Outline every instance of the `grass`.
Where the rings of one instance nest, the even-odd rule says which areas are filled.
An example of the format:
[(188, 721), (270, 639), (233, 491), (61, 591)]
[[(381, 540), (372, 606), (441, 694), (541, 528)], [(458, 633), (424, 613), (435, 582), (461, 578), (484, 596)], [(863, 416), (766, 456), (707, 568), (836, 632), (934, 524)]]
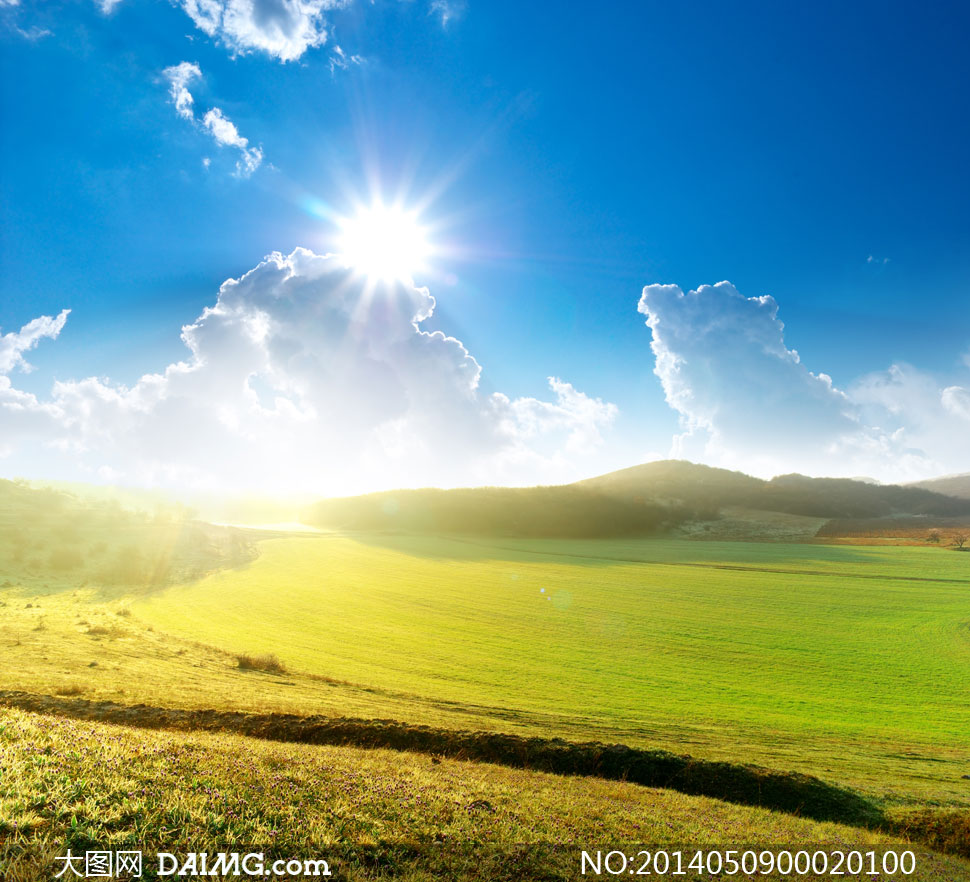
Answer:
[(960, 776), (970, 771), (970, 633), (970, 558), (937, 549), (654, 540), (563, 542), (535, 540), (492, 543), (439, 538), (330, 536), (313, 539), (267, 541), (256, 562), (133, 603), (134, 614), (161, 630), (220, 646), (230, 652), (278, 652), (290, 668), (492, 716), (492, 727), (518, 721), (560, 734), (663, 746), (715, 758), (740, 758), (868, 787), (899, 798), (925, 795), (963, 805), (970, 803), (970, 787)]
[[(280, 744), (226, 735), (150, 732), (0, 709), (0, 876), (11, 882), (28, 882), (51, 875), (54, 856), (96, 847), (178, 852), (247, 849), (255, 844), (275, 855), (326, 858), (339, 879), (480, 880), (578, 879), (579, 850), (649, 844), (654, 847), (765, 845), (900, 850), (914, 847), (897, 837), (618, 782), (574, 778), (390, 751)], [(970, 863), (931, 853), (917, 847), (917, 880), (970, 881)]]
[[(263, 540), (260, 557), (246, 566), (151, 594), (78, 586), (68, 575), (0, 588), (0, 661), (0, 689), (187, 708), (391, 719), (441, 727), (612, 742), (808, 774), (857, 792), (895, 828), (950, 848), (966, 841), (970, 787), (970, 709), (963, 698), (970, 690), (970, 557), (944, 549), (667, 540), (562, 542), (501, 540), (495, 542), (389, 535), (308, 536)], [(420, 876), (426, 865), (413, 854), (403, 865)], [(140, 738), (157, 737), (133, 732), (126, 743), (137, 752)], [(239, 750), (265, 750), (238, 740)], [(750, 841), (765, 843), (768, 827)]]

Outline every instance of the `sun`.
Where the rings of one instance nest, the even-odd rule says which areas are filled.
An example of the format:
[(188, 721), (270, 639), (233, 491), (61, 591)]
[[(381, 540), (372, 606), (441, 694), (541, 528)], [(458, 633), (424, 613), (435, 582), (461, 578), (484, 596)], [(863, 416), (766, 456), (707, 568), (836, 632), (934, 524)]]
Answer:
[(408, 211), (399, 206), (389, 206), (377, 202), (369, 206), (361, 208), (354, 217), (339, 219), (338, 224), (337, 251), (347, 265), (370, 279), (386, 282), (411, 281), (414, 274), (424, 268), (431, 251), (426, 232), (418, 220), (416, 213)]

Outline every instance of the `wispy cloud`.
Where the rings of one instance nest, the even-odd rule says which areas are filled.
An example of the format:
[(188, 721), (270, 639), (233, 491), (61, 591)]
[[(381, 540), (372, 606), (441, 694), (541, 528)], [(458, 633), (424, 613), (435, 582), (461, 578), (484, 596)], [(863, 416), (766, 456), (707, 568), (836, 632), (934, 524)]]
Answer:
[(201, 79), (201, 70), (197, 64), (188, 62), (181, 62), (180, 64), (166, 68), (163, 73), (170, 85), (170, 97), (178, 115), (185, 119), (194, 120), (194, 99), (188, 87), (195, 79)]
[(22, 38), (31, 42), (36, 42), (44, 38), (52, 35), (52, 31), (47, 28), (36, 26), (36, 25), (24, 28), (15, 23), (14, 19), (18, 16), (21, 5), (20, 0), (0, 0), (0, 10), (9, 10), (9, 17), (6, 22), (12, 31)]
[(32, 26), (25, 29), (18, 26), (14, 28), (19, 35), (30, 42), (35, 42), (52, 35), (53, 32), (49, 29), (36, 26)]
[(871, 254), (867, 256), (866, 262), (869, 264), (875, 264), (884, 265), (890, 263), (890, 258), (886, 257), (879, 258)]
[(208, 130), (219, 145), (233, 147), (239, 150), (241, 155), (236, 165), (237, 174), (244, 177), (251, 175), (261, 164), (264, 155), (260, 147), (250, 148), (248, 140), (240, 135), (236, 127), (222, 112), (217, 106), (206, 112), (202, 120), (203, 126)]
[(22, 327), (19, 332), (10, 332), (0, 337), (0, 374), (6, 374), (17, 368), (23, 371), (31, 371), (31, 365), (24, 360), (23, 354), (32, 349), (44, 338), (54, 339), (59, 335), (65, 324), (71, 310), (63, 309), (57, 317), (43, 316), (34, 319)]
[[(227, 118), (219, 107), (213, 107), (206, 112), (200, 120), (196, 119), (194, 98), (188, 86), (203, 76), (197, 63), (182, 62), (163, 70), (163, 76), (169, 81), (169, 96), (178, 116), (200, 126), (210, 134), (220, 147), (229, 147), (237, 149), (241, 155), (237, 161), (235, 175), (239, 177), (250, 177), (263, 161), (263, 152), (261, 147), (250, 147), (248, 139), (242, 136), (233, 122)], [(205, 167), (209, 168), (209, 161), (207, 157), (203, 162)]]
[(465, 10), (466, 6), (464, 0), (431, 0), (429, 7), (429, 13), (439, 19), (442, 27), (447, 27), (449, 23), (461, 17)]
[(345, 70), (353, 66), (357, 66), (361, 65), (366, 61), (363, 56), (356, 54), (348, 55), (341, 46), (336, 45), (329, 58), (329, 68), (332, 75), (339, 69)]

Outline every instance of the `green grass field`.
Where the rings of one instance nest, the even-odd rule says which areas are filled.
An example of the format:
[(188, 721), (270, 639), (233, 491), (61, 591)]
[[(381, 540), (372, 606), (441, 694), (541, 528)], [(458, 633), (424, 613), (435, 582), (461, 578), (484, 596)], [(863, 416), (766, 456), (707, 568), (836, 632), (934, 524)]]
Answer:
[(290, 668), (403, 694), (482, 716), (498, 728), (513, 723), (549, 733), (665, 746), (702, 755), (803, 770), (902, 799), (912, 795), (970, 805), (970, 715), (970, 555), (923, 548), (690, 542), (681, 540), (487, 541), (396, 536), (332, 536), (264, 541), (257, 561), (134, 602), (135, 615), (160, 630), (235, 652), (275, 652)]
[[(256, 557), (237, 566), (218, 549), (224, 533), (214, 531), (209, 545), (175, 539), (172, 561), (201, 559), (224, 568), (188, 584), (100, 585), (96, 574), (59, 571), (9, 560), (0, 585), (0, 688), (136, 705), (383, 718), (433, 726), (615, 742), (810, 774), (860, 793), (882, 814), (881, 826), (962, 851), (970, 794), (970, 556), (939, 548), (698, 541), (683, 539), (553, 541), (366, 534), (245, 534)], [(64, 722), (4, 709), (0, 745), (6, 775), (0, 788), (0, 837), (10, 878), (23, 880), (65, 835), (134, 836), (131, 825), (110, 826), (117, 810), (93, 797), (94, 792), (127, 793), (115, 773), (146, 780), (145, 756), (179, 754), (174, 746), (187, 738), (192, 763), (165, 781), (180, 810), (166, 815), (161, 791), (127, 804), (148, 839), (178, 828), (212, 843), (220, 830), (241, 839), (260, 834), (284, 812), (266, 794), (252, 800), (252, 825), (238, 828), (196, 798), (204, 766), (228, 793), (243, 760), (255, 788), (285, 761), (306, 769), (365, 767), (394, 798), (429, 784), (426, 758), (335, 748), (272, 745), (235, 735), (185, 736)], [(825, 833), (821, 826), (749, 808), (591, 779), (565, 779), (447, 761), (490, 797), (521, 808), (516, 825), (475, 839), (444, 807), (467, 798), (452, 779), (433, 808), (377, 802), (358, 788), (344, 805), (367, 805), (363, 827), (314, 815), (313, 842), (332, 843), (359, 878), (372, 878), (388, 853), (403, 878), (463, 878), (461, 865), (494, 870), (525, 842), (577, 842), (597, 817), (607, 838), (628, 835), (633, 816), (650, 842), (687, 841), (808, 841)], [(42, 777), (47, 762), (29, 744), (47, 742), (58, 757), (62, 738), (75, 745), (59, 781)], [(286, 669), (275, 673), (239, 667), (238, 653), (278, 655)], [(83, 812), (61, 798), (24, 801), (78, 779)], [(422, 843), (444, 830), (456, 845), (446, 868)], [(109, 732), (114, 752), (98, 767), (93, 743)], [(542, 859), (568, 879), (556, 856), (544, 853), (534, 867), (540, 879)], [(107, 550), (131, 539), (104, 530)], [(960, 878), (932, 863), (929, 878)], [(332, 797), (331, 784), (319, 783), (318, 805)], [(482, 864), (474, 849), (483, 843), (495, 859)], [(875, 832), (856, 830), (838, 837), (879, 839)], [(635, 813), (618, 821), (614, 799)], [(308, 842), (291, 823), (288, 842)]]
[(31, 882), (52, 877), (56, 856), (98, 848), (173, 852), (249, 850), (253, 843), (274, 856), (324, 858), (339, 879), (471, 880), (580, 879), (580, 850), (649, 847), (690, 848), (782, 845), (791, 849), (914, 849), (917, 872), (906, 878), (928, 882), (970, 881), (970, 863), (879, 833), (619, 782), (571, 778), (446, 759), (433, 763), (427, 756), (355, 749), (281, 744), (231, 736), (149, 732), (0, 709), (0, 876), (9, 882)]

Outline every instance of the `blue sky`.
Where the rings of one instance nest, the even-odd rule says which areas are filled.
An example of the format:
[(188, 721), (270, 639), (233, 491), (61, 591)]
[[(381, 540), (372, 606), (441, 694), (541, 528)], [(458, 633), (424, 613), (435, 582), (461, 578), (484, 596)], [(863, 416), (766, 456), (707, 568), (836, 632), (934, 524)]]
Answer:
[[(518, 409), (515, 462), (541, 457), (535, 476), (564, 479), (671, 453), (766, 473), (782, 470), (911, 477), (967, 469), (952, 438), (969, 429), (970, 275), (970, 62), (965, 51), (970, 13), (964, 4), (924, 4), (613, 3), (590, 9), (559, 4), (399, 1), (315, 3), (319, 16), (301, 21), (291, 0), (122, 0), (112, 3), (3, 1), (0, 328), (7, 334), (69, 307), (63, 327), (29, 343), (32, 372), (11, 361), (8, 385), (60, 420), (22, 448), (8, 443), (0, 472), (161, 480), (126, 447), (121, 424), (108, 443), (88, 437), (69, 457), (41, 459), (35, 441), (64, 452), (63, 430), (80, 425), (52, 386), (96, 377), (116, 392), (189, 356), (179, 331), (215, 302), (220, 283), (244, 275), (272, 251), (330, 250), (333, 214), (345, 214), (378, 183), (384, 200), (419, 206), (439, 252), (415, 278), (438, 302), (420, 328), (456, 336), (483, 369), (475, 394), (559, 407), (546, 378), (558, 378), (601, 407), (583, 428), (581, 410), (548, 411), (549, 437)], [(828, 458), (793, 449), (784, 432), (822, 393), (812, 383), (824, 373), (834, 386), (831, 427), (812, 441)], [(260, 159), (252, 173), (237, 169), (243, 150), (216, 140), (203, 115), (215, 107)], [(700, 311), (664, 294), (641, 302), (644, 285), (673, 284), (685, 292), (722, 281)], [(197, 66), (189, 117), (178, 114), (167, 71), (184, 62)], [(748, 435), (735, 415), (759, 400), (773, 401), (771, 414)], [(778, 305), (739, 319), (749, 299), (766, 295)], [(675, 378), (669, 368), (702, 338), (707, 340)], [(459, 483), (492, 474), (490, 465), (473, 475), (456, 470), (440, 480)], [(788, 373), (791, 386), (766, 390), (763, 376)], [(407, 470), (390, 469), (385, 480), (407, 481)], [(507, 480), (529, 482), (525, 465)], [(770, 346), (751, 321), (779, 339)], [(773, 347), (784, 368), (762, 358)], [(7, 345), (27, 353), (26, 336)], [(273, 21), (290, 29), (281, 43)]]

